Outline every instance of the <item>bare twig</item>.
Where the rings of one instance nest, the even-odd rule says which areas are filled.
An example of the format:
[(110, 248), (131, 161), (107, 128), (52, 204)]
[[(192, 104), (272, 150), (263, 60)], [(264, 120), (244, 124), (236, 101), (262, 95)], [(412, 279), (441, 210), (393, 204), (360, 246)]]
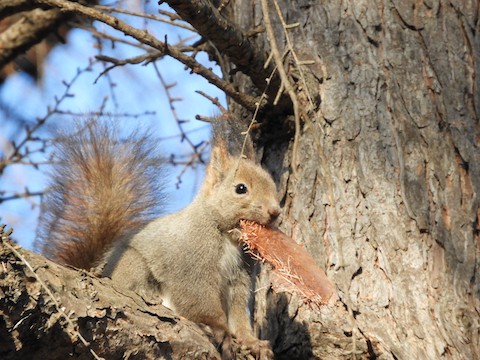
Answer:
[(93, 26), (89, 26), (85, 24), (80, 23), (76, 23), (74, 27), (85, 30), (91, 33), (93, 37), (100, 41), (101, 39), (110, 41), (112, 43), (119, 43), (131, 46), (135, 48), (138, 48), (146, 51), (151, 50), (151, 47), (137, 41), (129, 41), (124, 37), (120, 37), (114, 36), (103, 31), (100, 31)]
[(158, 9), (158, 13), (165, 16), (169, 17), (171, 21), (183, 21), (183, 19), (177, 14), (173, 12), (167, 11), (166, 10)]
[(212, 104), (216, 105), (222, 113), (226, 113), (227, 111), (227, 109), (223, 107), (218, 98), (214, 98), (210, 96), (204, 92), (199, 90), (194, 91), (212, 102)]
[(216, 119), (213, 117), (203, 116), (198, 114), (195, 117), (195, 119), (203, 122), (210, 123), (210, 124)]
[(197, 31), (193, 27), (181, 22), (175, 21), (181, 19), (177, 18), (173, 20), (171, 16), (167, 19), (157, 16), (150, 14), (144, 13), (140, 13), (124, 9), (113, 8), (109, 6), (98, 5), (94, 7), (105, 12), (114, 13), (120, 13), (134, 16), (166, 23), (170, 25), (185, 29), (193, 32)]
[(274, 67), (271, 74), (270, 75), (266, 80), (266, 86), (260, 97), (260, 101), (258, 102), (251, 120), (247, 129), (245, 133), (244, 134), (244, 140), (242, 145), (241, 154), (243, 155), (245, 151), (248, 139), (248, 137), (251, 131), (257, 123), (256, 119), (260, 110), (260, 105), (263, 99), (265, 99), (267, 95), (267, 91), (269, 87), (270, 83), (274, 76), (276, 72), (276, 67)]
[[(82, 73), (89, 71), (91, 71), (91, 63), (83, 69), (78, 69), (76, 75), (69, 82), (63, 81), (65, 89), (63, 93), (60, 97), (55, 97), (55, 102), (53, 107), (47, 107), (47, 114), (43, 117), (37, 119), (35, 124), (31, 127), (25, 125), (25, 136), (18, 144), (12, 141), (12, 150), (11, 154), (0, 160), (0, 174), (2, 174), (6, 167), (11, 164), (20, 162), (27, 157), (35, 153), (45, 151), (46, 145), (46, 141), (40, 138), (36, 135), (37, 131), (55, 114), (59, 112), (59, 108), (63, 101), (74, 96), (70, 93), (70, 89)], [(33, 142), (41, 142), (41, 146), (35, 150), (30, 149), (27, 145)]]
[(214, 74), (213, 71), (200, 64), (193, 58), (185, 54), (174, 46), (167, 45), (150, 34), (145, 30), (139, 30), (113, 16), (105, 13), (97, 9), (81, 5), (80, 3), (63, 0), (32, 0), (39, 4), (48, 5), (57, 8), (63, 13), (77, 13), (102, 22), (123, 33), (128, 36), (131, 36), (137, 40), (154, 48), (176, 59), (201, 76), (214, 85), (226, 92), (236, 102), (250, 110), (254, 110), (256, 105), (257, 99), (249, 95), (240, 93), (235, 88), (231, 83), (223, 80)]
[[(176, 178), (177, 178), (176, 188), (178, 189), (180, 186), (182, 182), (182, 178), (188, 168), (192, 167), (194, 165), (196, 161), (196, 157), (194, 156), (189, 156), (187, 161), (183, 161), (179, 162), (176, 158), (178, 157), (173, 154), (172, 153), (168, 162), (174, 166), (181, 165), (183, 165), (183, 167), (179, 174), (178, 174)], [(209, 142), (205, 141), (200, 143), (197, 152), (201, 154), (204, 153), (207, 148), (210, 144)]]
[(311, 108), (314, 109), (314, 102), (308, 85), (307, 84), (306, 77), (302, 68), (301, 65), (311, 65), (317, 63), (312, 60), (308, 60), (300, 61), (295, 51), (291, 40), (287, 30), (299, 26), (299, 23), (290, 24), (288, 25), (286, 24), (277, 0), (273, 0), (275, 8), (277, 12), (279, 18), (282, 24), (285, 36), (287, 42), (288, 50), (291, 53), (297, 68), (300, 74), (300, 77), (303, 83), (304, 88), (308, 98)]
[(100, 61), (112, 63), (113, 65), (106, 67), (97, 77), (94, 82), (95, 83), (104, 75), (111, 70), (119, 66), (130, 64), (139, 64), (145, 62), (145, 64), (155, 61), (164, 56), (162, 52), (154, 51), (156, 52), (149, 53), (142, 55), (122, 60), (103, 55), (96, 55), (96, 59)]
[(56, 114), (62, 115), (66, 115), (71, 116), (75, 118), (95, 118), (102, 117), (106, 116), (114, 118), (132, 118), (136, 119), (145, 116), (149, 116), (157, 114), (155, 111), (145, 111), (141, 113), (130, 113), (126, 112), (118, 113), (117, 112), (113, 113), (101, 111), (77, 112), (72, 111), (68, 110), (63, 110), (57, 109)]
[(287, 91), (292, 102), (294, 111), (295, 131), (292, 153), (292, 172), (296, 178), (298, 162), (298, 148), (300, 136), (300, 114), (298, 100), (294, 89), (290, 82), (290, 80), (284, 67), (282, 58), (277, 45), (274, 31), (272, 27), (269, 12), (269, 7), (268, 0), (261, 0), (262, 8), (266, 30), (274, 60), (277, 66), (277, 69), (280, 75), (283, 85)]
[[(203, 153), (205, 149), (205, 142), (203, 141), (198, 144), (194, 144), (184, 129), (183, 124), (189, 120), (184, 120), (180, 119), (176, 111), (174, 103), (182, 100), (173, 96), (170, 89), (176, 85), (176, 83), (171, 84), (167, 84), (156, 64), (154, 63), (153, 65), (156, 73), (164, 89), (168, 99), (170, 106), (170, 110), (174, 118), (180, 133), (181, 138), (180, 142), (186, 141), (191, 148), (192, 152), (190, 160), (185, 164), (180, 173), (177, 177), (177, 182), (176, 187), (178, 188), (182, 181), (181, 180), (182, 175), (184, 174), (187, 168), (198, 162), (201, 163), (205, 163), (202, 157)], [(170, 158), (170, 163), (174, 165), (178, 165), (178, 162), (174, 161), (175, 157), (172, 155)]]
[(0, 204), (7, 201), (29, 198), (33, 196), (40, 196), (44, 195), (44, 191), (40, 191), (32, 192), (27, 189), (24, 193), (15, 193), (11, 195), (7, 196), (1, 196), (0, 199)]
[[(184, 133), (187, 135), (200, 131), (205, 131), (205, 130), (210, 127), (207, 125), (201, 127), (185, 131)], [(158, 137), (159, 142), (160, 141), (174, 139), (181, 138), (182, 135), (180, 134), (176, 134), (178, 135), (172, 135), (168, 136)], [(209, 122), (208, 120), (207, 122)]]

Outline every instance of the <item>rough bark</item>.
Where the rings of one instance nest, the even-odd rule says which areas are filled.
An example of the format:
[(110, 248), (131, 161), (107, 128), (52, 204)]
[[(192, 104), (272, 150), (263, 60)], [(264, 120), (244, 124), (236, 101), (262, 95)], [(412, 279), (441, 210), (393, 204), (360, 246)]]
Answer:
[[(272, 103), (280, 86), (280, 80), (278, 76), (274, 76), (269, 82), (268, 88), (266, 79), (270, 77), (274, 68), (273, 63), (267, 61), (267, 54), (259, 49), (250, 38), (257, 33), (253, 27), (244, 32), (236, 24), (229, 21), (220, 13), (211, 1), (207, 0), (198, 0), (186, 2), (181, 0), (168, 0), (167, 2), (178, 14), (183, 19), (191, 24), (198, 32), (203, 37), (212, 43), (227, 60), (229, 64), (228, 69), (224, 69), (226, 73), (231, 73), (239, 71), (246, 74), (259, 92), (265, 91)], [(236, 68), (231, 68), (232, 63)]]
[[(300, 23), (288, 31), (300, 60), (315, 60), (308, 68), (315, 76), (316, 82), (309, 84), (311, 94), (321, 94), (321, 106), (308, 110), (299, 144), (300, 164), (297, 177), (288, 172), (291, 152), (288, 144), (272, 141), (266, 145), (265, 160), (274, 173), (278, 174), (285, 199), (282, 229), (305, 246), (338, 287), (340, 300), (336, 307), (325, 306), (317, 313), (296, 305), (294, 300), (266, 292), (257, 294), (257, 317), (272, 340), (295, 349), (298, 339), (288, 324), (278, 322), (274, 314), (279, 307), (288, 310), (295, 322), (304, 324), (303, 339), (308, 342), (314, 355), (324, 359), (349, 358), (354, 353), (361, 358), (404, 359), (480, 358), (480, 340), (478, 327), (480, 286), (478, 274), (480, 209), (479, 204), (480, 178), (479, 123), (480, 97), (478, 92), (480, 47), (478, 1), (309, 2), (278, 1), (287, 23)], [(262, 22), (261, 4), (240, 0), (235, 2), (232, 21), (245, 29)], [(272, 5), (271, 15), (278, 43), (285, 44), (284, 32)], [(256, 37), (260, 48), (270, 49), (265, 35)], [(297, 96), (306, 88), (297, 80)], [(295, 66), (291, 56), (285, 63)]]
[[(94, 359), (93, 352), (103, 359), (128, 359), (220, 359), (219, 355), (206, 334), (195, 324), (185, 319), (176, 316), (169, 310), (159, 304), (146, 303), (143, 299), (134, 293), (113, 287), (108, 279), (94, 277), (89, 273), (61, 266), (38, 255), (22, 249), (17, 250), (26, 262), (15, 255), (6, 243), (3, 234), (0, 243), (0, 335), (0, 359), (66, 359), (72, 357), (80, 359)], [(26, 261), (35, 271), (35, 276), (27, 266)], [(79, 334), (85, 339), (88, 345), (80, 340)], [(63, 314), (68, 315), (68, 322)]]
[(35, 9), (24, 13), (11, 19), (14, 23), (1, 33), (0, 31), (0, 68), (7, 64), (17, 56), (23, 54), (25, 51), (41, 41), (49, 34), (55, 31), (61, 23), (65, 22), (66, 16), (55, 9), (45, 10), (39, 9)]

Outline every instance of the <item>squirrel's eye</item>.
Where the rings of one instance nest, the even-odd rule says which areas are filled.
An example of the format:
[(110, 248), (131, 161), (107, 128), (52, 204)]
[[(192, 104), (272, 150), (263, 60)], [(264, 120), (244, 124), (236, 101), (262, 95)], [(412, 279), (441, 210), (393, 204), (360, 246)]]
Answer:
[(235, 192), (238, 194), (243, 194), (247, 193), (248, 189), (246, 185), (242, 183), (241, 183), (237, 185), (236, 184)]

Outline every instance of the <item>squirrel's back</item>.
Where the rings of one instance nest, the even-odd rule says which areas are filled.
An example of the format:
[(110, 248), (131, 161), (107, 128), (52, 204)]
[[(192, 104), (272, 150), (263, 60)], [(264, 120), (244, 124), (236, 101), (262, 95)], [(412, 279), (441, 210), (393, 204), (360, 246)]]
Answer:
[(129, 232), (142, 227), (160, 214), (162, 200), (161, 169), (163, 161), (159, 155), (154, 142), (146, 134), (135, 131), (131, 133), (123, 140), (112, 122), (93, 120), (76, 128), (76, 133), (60, 136), (55, 143), (54, 166), (52, 171), (50, 187), (43, 202), (40, 223), (36, 244), (46, 256), (60, 263), (74, 266), (80, 268), (89, 269), (97, 263), (114, 240)]

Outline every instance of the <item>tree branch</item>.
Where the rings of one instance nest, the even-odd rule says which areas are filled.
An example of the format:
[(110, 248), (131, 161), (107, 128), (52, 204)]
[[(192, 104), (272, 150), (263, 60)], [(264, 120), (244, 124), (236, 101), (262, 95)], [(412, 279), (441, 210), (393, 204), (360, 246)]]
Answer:
[(117, 18), (93, 8), (85, 6), (75, 2), (60, 0), (34, 0), (37, 4), (44, 5), (48, 5), (56, 8), (63, 13), (77, 13), (102, 22), (123, 33), (134, 38), (140, 42), (150, 46), (178, 60), (192, 70), (192, 72), (199, 74), (211, 83), (224, 91), (236, 102), (250, 110), (254, 110), (257, 105), (258, 99), (246, 94), (239, 93), (232, 84), (218, 77), (209, 69), (200, 64), (192, 57), (184, 54), (175, 47), (160, 41), (145, 30), (140, 30), (131, 26)]
[(250, 78), (256, 87), (261, 91), (265, 90), (271, 103), (280, 87), (281, 82), (278, 76), (274, 76), (266, 90), (266, 80), (273, 71), (273, 65), (265, 66), (267, 63), (267, 58), (264, 53), (259, 50), (244, 33), (222, 16), (210, 1), (202, 0), (194, 0), (190, 1), (178, 0), (165, 0), (184, 20), (188, 22), (197, 30), (199, 34), (213, 43), (221, 53), (226, 54), (239, 70)]
[(144, 359), (167, 358), (175, 359), (186, 358), (198, 358), (219, 359), (218, 353), (206, 334), (196, 324), (173, 315), (171, 311), (158, 304), (148, 304), (137, 294), (127, 291), (119, 291), (113, 287), (108, 279), (99, 279), (88, 273), (60, 266), (38, 255), (11, 245), (8, 239), (9, 231), (4, 232), (4, 226), (0, 226), (0, 312), (2, 316), (0, 323), (0, 337), (2, 341), (0, 348), (0, 358), (5, 359), (32, 358), (67, 358), (74, 354), (78, 358), (92, 358), (92, 353), (107, 359), (122, 358), (125, 354), (134, 353)]
[(56, 9), (43, 10), (39, 9), (35, 9), (26, 13), (18, 20), (4, 31), (0, 33), (0, 69), (17, 56), (45, 38), (45, 36), (54, 31), (61, 22), (65, 21), (66, 16)]
[(37, 6), (30, 0), (3, 0), (0, 4), (0, 20), (6, 17), (17, 13), (34, 9)]

